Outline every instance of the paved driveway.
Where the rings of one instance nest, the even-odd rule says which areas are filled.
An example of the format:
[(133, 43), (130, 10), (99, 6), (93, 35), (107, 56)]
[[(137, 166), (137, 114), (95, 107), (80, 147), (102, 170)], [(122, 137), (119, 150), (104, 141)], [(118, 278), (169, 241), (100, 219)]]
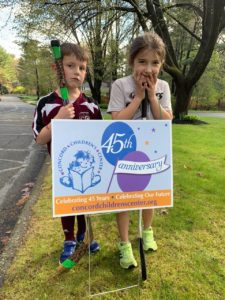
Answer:
[(34, 110), (34, 106), (24, 103), (18, 98), (14, 96), (1, 96), (0, 107), (0, 228), (0, 253), (1, 253), (5, 244), (6, 244), (22, 210), (25, 202), (19, 201), (22, 197), (24, 192), (21, 191), (26, 188), (28, 193), (31, 188), (31, 183), (34, 182), (37, 177), (45, 159), (47, 153), (44, 147), (35, 144), (32, 133), (31, 127)]
[(204, 117), (212, 117), (221, 118), (225, 118), (225, 112), (213, 112), (209, 111), (211, 112), (195, 111), (189, 111), (189, 115), (195, 115), (201, 117), (201, 116)]

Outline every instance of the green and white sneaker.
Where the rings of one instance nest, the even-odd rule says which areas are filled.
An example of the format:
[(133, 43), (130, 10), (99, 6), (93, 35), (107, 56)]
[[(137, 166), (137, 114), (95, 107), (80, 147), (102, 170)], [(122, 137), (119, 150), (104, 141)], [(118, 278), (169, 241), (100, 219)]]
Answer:
[(143, 249), (146, 251), (156, 251), (157, 249), (157, 245), (155, 239), (154, 241), (153, 230), (151, 226), (147, 229), (143, 230), (142, 234), (143, 240)]
[(120, 242), (118, 245), (118, 246), (120, 253), (120, 266), (125, 269), (129, 269), (132, 268), (137, 267), (137, 263), (133, 255), (132, 247), (130, 242)]

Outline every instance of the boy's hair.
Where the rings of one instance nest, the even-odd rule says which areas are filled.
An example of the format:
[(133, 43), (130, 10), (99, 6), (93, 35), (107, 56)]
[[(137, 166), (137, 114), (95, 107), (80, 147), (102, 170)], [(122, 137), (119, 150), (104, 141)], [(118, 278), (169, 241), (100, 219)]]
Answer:
[(129, 52), (129, 65), (132, 66), (135, 58), (140, 51), (147, 49), (156, 51), (157, 54), (161, 60), (162, 63), (164, 63), (166, 54), (165, 44), (164, 43), (160, 36), (154, 32), (145, 32), (144, 35), (138, 37), (134, 39), (131, 45)]
[(71, 43), (66, 42), (61, 44), (61, 50), (62, 60), (64, 56), (75, 55), (78, 60), (87, 62), (88, 64), (88, 59), (89, 59), (88, 55), (88, 51), (82, 47), (77, 44)]

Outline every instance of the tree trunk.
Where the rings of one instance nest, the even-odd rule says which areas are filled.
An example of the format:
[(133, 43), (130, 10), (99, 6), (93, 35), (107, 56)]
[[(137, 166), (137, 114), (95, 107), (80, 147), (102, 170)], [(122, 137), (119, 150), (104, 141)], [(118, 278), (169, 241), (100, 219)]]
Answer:
[(92, 79), (89, 68), (87, 68), (87, 73), (86, 78), (90, 88), (92, 96), (94, 93), (94, 87), (92, 81)]
[(224, 17), (225, 15), (224, 10), (225, 0), (220, 1), (204, 0), (203, 1), (202, 34), (199, 47), (196, 55), (191, 64), (187, 74), (182, 74), (182, 70), (178, 64), (167, 25), (161, 5), (159, 0), (152, 1), (150, 0), (146, 0), (146, 2), (148, 13), (148, 18), (150, 19), (155, 30), (163, 39), (167, 46), (167, 53), (165, 70), (172, 76), (176, 86), (176, 102), (174, 112), (176, 118), (180, 118), (187, 113), (190, 102), (192, 92), (195, 85), (205, 70), (209, 62), (217, 40), (220, 33), (224, 25)]
[(101, 89), (103, 74), (104, 72), (103, 67), (102, 52), (98, 50), (95, 55), (95, 62), (93, 71), (94, 73), (94, 85), (92, 93), (93, 98), (99, 102), (97, 103), (101, 103)]
[(178, 83), (176, 83), (176, 101), (174, 111), (174, 115), (175, 119), (181, 119), (186, 115), (188, 114), (188, 109), (191, 99), (191, 97), (193, 89), (192, 87), (188, 86), (184, 80), (183, 80)]
[(36, 91), (37, 99), (41, 98), (40, 97), (40, 91), (39, 80), (39, 76), (37, 66), (35, 66), (35, 70), (36, 80)]
[(95, 100), (100, 104), (101, 102), (101, 90), (102, 80), (98, 79), (95, 78), (94, 83), (94, 88), (93, 93), (92, 95)]

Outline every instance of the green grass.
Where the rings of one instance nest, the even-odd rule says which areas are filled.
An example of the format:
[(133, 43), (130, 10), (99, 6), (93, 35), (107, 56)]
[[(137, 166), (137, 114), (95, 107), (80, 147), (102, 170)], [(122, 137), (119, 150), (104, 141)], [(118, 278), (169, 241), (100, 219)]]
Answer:
[[(203, 118), (209, 124), (196, 126), (190, 125), (173, 125), (174, 194), (174, 207), (167, 210), (169, 214), (163, 214), (161, 209), (155, 210), (154, 226), (155, 234), (159, 248), (157, 253), (146, 255), (148, 267), (148, 281), (141, 285), (140, 289), (136, 288), (96, 297), (93, 299), (103, 299), (180, 300), (201, 299), (208, 300), (225, 299), (225, 257), (224, 253), (225, 245), (224, 231), (225, 227), (225, 201), (224, 190), (225, 168), (225, 123), (223, 119)], [(23, 246), (19, 249), (16, 257), (10, 269), (4, 286), (0, 292), (0, 299), (41, 299), (57, 300), (66, 299), (88, 299), (88, 255), (80, 261), (79, 265), (68, 273), (58, 276), (56, 270), (62, 245), (63, 237), (59, 219), (51, 219), (51, 178), (49, 169), (41, 189), (40, 197), (33, 209), (33, 215), (30, 228)], [(116, 246), (118, 237), (114, 213), (92, 217), (95, 236), (102, 246), (101, 252), (91, 258), (91, 294), (125, 287), (129, 285), (138, 284), (139, 269), (127, 271), (121, 269), (118, 264), (118, 254)], [(134, 247), (135, 256), (138, 258), (137, 240), (137, 212), (132, 212), (131, 217), (130, 239)]]
[(19, 98), (23, 101), (29, 104), (31, 104), (36, 105), (37, 101), (37, 96), (35, 95), (19, 95)]
[(107, 110), (101, 109), (101, 111), (103, 115), (103, 119), (106, 120), (111, 120), (112, 119), (111, 114), (109, 114), (105, 111)]

